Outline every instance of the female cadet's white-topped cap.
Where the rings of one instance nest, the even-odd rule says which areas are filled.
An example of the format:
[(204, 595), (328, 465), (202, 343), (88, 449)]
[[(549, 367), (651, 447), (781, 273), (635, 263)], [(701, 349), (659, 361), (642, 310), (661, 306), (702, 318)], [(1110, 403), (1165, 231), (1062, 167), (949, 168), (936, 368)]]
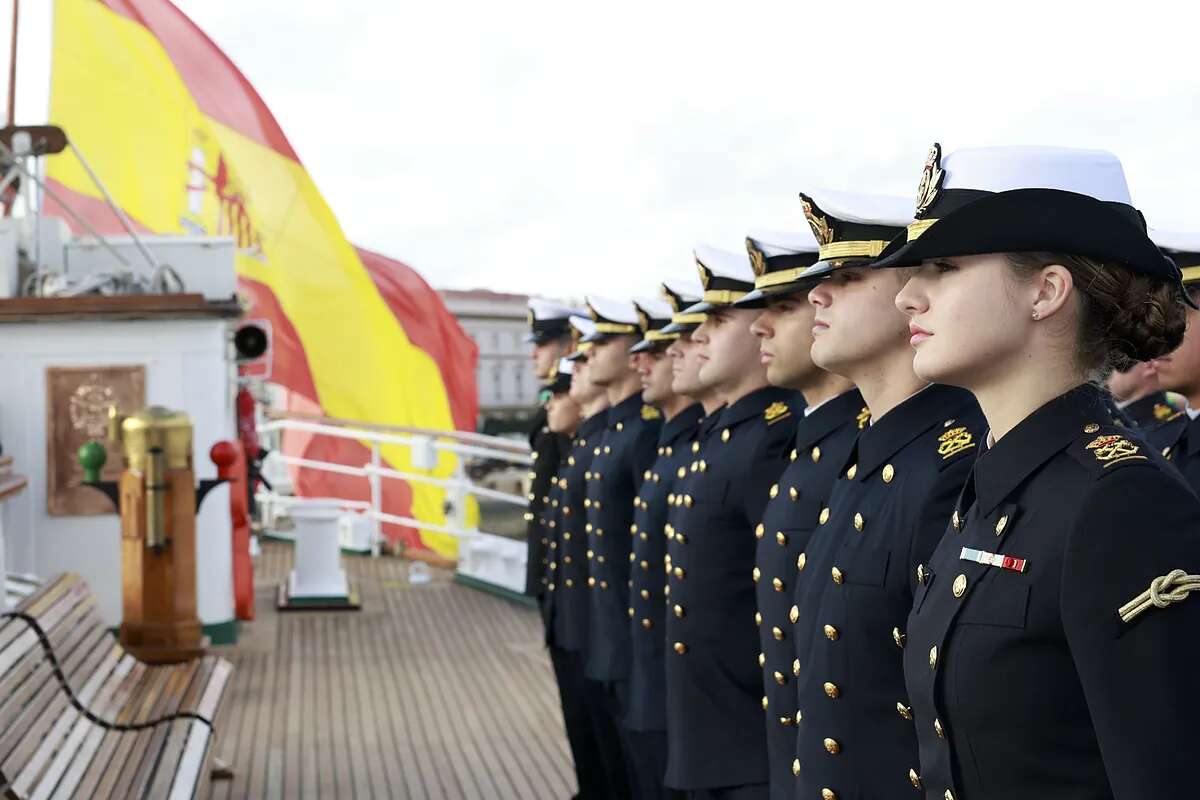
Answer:
[(669, 324), (661, 332), (668, 334), (679, 334), (693, 329), (705, 321), (704, 313), (688, 313), (687, 309), (702, 301), (703, 287), (698, 278), (694, 275), (687, 278), (671, 279), (661, 283), (661, 293), (674, 310)]
[(1182, 281), (1185, 286), (1194, 287), (1200, 286), (1200, 234), (1150, 229), (1149, 234), (1152, 241), (1174, 262), (1181, 272)]
[(528, 311), (527, 320), (531, 331), (525, 336), (525, 341), (540, 344), (555, 340), (570, 335), (569, 317), (574, 314), (579, 315), (586, 313), (579, 309), (567, 306), (558, 301), (537, 297), (530, 297), (528, 301)]
[(1048, 252), (1082, 256), (1121, 263), (1136, 272), (1180, 283), (1180, 271), (1151, 241), (1143, 215), (1133, 205), (1120, 160), (1106, 151), (1051, 147), (998, 147), (961, 150), (942, 158), (940, 145), (934, 144), (927, 158), (918, 190), (915, 220), (874, 265), (883, 268), (915, 265), (932, 258), (1015, 252)]
[(698, 245), (693, 253), (703, 291), (700, 302), (686, 309), (687, 314), (703, 313), (717, 307), (729, 306), (754, 289), (754, 273), (748, 254), (744, 251), (736, 253), (705, 245)]
[(814, 188), (811, 193), (800, 193), (802, 209), (819, 247), (817, 261), (799, 276), (807, 281), (822, 277), (839, 268), (868, 266), (884, 251), (888, 244), (912, 222), (911, 201), (902, 197)]
[(587, 316), (572, 315), (569, 319), (573, 344), (573, 351), (566, 357), (572, 361), (580, 360), (586, 357), (587, 352), (593, 344), (586, 339), (595, 332), (595, 322)]
[(639, 320), (639, 327), (642, 333), (642, 339), (630, 348), (630, 353), (644, 352), (663, 348), (678, 337), (679, 333), (663, 333), (663, 329), (669, 324), (674, 313), (673, 307), (662, 298), (635, 298), (634, 304)]
[(632, 303), (589, 294), (585, 299), (588, 312), (595, 325), (594, 331), (583, 338), (583, 342), (596, 342), (615, 335), (631, 335), (639, 333), (637, 312)]
[(813, 281), (800, 281), (800, 275), (819, 259), (819, 245), (811, 231), (805, 230), (796, 232), (762, 231), (751, 232), (746, 239), (746, 247), (755, 277), (755, 289), (734, 303), (739, 307), (754, 308), (765, 307), (765, 297), (806, 292), (811, 288)]

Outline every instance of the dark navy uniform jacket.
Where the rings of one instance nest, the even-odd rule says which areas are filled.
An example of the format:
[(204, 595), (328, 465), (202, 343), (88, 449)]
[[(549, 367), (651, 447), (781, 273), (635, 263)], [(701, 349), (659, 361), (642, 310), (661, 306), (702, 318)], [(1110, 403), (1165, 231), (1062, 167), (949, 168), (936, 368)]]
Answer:
[(696, 403), (663, 424), (657, 446), (657, 458), (643, 476), (644, 480), (635, 503), (631, 534), (629, 623), (631, 627), (632, 658), (629, 682), (629, 698), (624, 721), (626, 728), (637, 731), (666, 731), (665, 690), (664, 590), (666, 581), (664, 569), (666, 551), (667, 497), (673, 495), (682, 473), (693, 458), (689, 448), (695, 437), (704, 410)]
[(539, 582), (538, 602), (543, 622), (545, 644), (556, 647), (555, 622), (558, 614), (560, 573), (560, 553), (562, 542), (559, 530), (559, 514), (564, 494), (559, 476), (566, 468), (565, 454), (557, 472), (552, 476), (545, 502), (536, 519), (539, 529), (543, 552)]
[(666, 616), (668, 749), (667, 786), (678, 789), (697, 789), (767, 782), (766, 747), (761, 707), (761, 671), (757, 664), (758, 638), (754, 624), (755, 598), (752, 576), (755, 550), (754, 529), (761, 519), (769, 489), (783, 470), (801, 401), (793, 391), (769, 387), (755, 391), (725, 408), (691, 464), (683, 485), (677, 488), (670, 517), (673, 535), (668, 538), (670, 611)]
[(1172, 464), (1185, 478), (1194, 491), (1200, 492), (1200, 421), (1193, 420), (1186, 411), (1176, 411), (1166, 420), (1143, 434), (1146, 441)]
[(586, 498), (585, 474), (589, 473), (594, 451), (607, 422), (608, 411), (604, 410), (581, 422), (568, 450), (566, 464), (558, 480), (562, 495), (556, 518), (559, 542), (556, 551), (559, 567), (555, 593), (556, 611), (554, 623), (554, 641), (559, 648), (575, 652), (584, 652), (588, 646), (589, 628), (589, 614), (586, 517), (584, 502)]
[(1158, 391), (1124, 406), (1121, 410), (1128, 419), (1137, 427), (1143, 429), (1149, 429), (1181, 413), (1181, 409), (1174, 407), (1169, 400), (1165, 391)]
[(908, 714), (901, 653), (893, 634), (904, 628), (917, 584), (917, 566), (928, 560), (943, 533), (978, 448), (984, 445), (985, 423), (973, 395), (961, 389), (936, 384), (928, 386), (876, 420), (861, 433), (845, 462), (807, 547), (799, 598), (795, 635), (798, 664), (797, 757), (797, 797), (902, 798), (912, 792), (907, 771), (915, 764), (917, 741)]
[(548, 543), (540, 517), (549, 500), (551, 483), (566, 448), (565, 438), (550, 431), (546, 424), (546, 411), (543, 407), (538, 409), (529, 438), (533, 462), (529, 473), (530, 487), (528, 494), (529, 506), (525, 519), (527, 526), (526, 595), (536, 596), (544, 590), (542, 580)]
[[(791, 800), (795, 783), (792, 771), (796, 743), (795, 716), (797, 701), (792, 664), (796, 657), (790, 616), (797, 579), (812, 574), (797, 570), (797, 557), (803, 552), (835, 480), (853, 442), (870, 417), (859, 392), (853, 389), (824, 403), (808, 415), (799, 417), (787, 467), (770, 491), (762, 522), (754, 531), (757, 542), (755, 581), (756, 585), (760, 647), (759, 662), (763, 672), (763, 707), (766, 713), (766, 730), (772, 799)], [(776, 629), (785, 633), (781, 638), (772, 634)]]
[(657, 410), (644, 404), (639, 391), (610, 409), (605, 430), (594, 446), (590, 474), (585, 473), (586, 488), (588, 589), (590, 614), (586, 675), (593, 680), (611, 682), (628, 680), (631, 660), (629, 618), (629, 555), (631, 551), (630, 527), (633, 521), (633, 503), (643, 480), (643, 474), (653, 461), (661, 423), (661, 415)]
[(1119, 609), (1175, 569), (1200, 574), (1200, 503), (1158, 453), (1120, 428), (1104, 425), (1098, 391), (1086, 385), (1057, 398), (1033, 413), (978, 458), (947, 532), (925, 570), (908, 623), (904, 662), (915, 731), (920, 741), (920, 767), (911, 775), (928, 800), (996, 800), (1013, 798), (1142, 800), (1197, 797), (1196, 720), (1200, 718), (1200, 595), (1171, 600), (1168, 586), (1158, 596), (1161, 603), (1123, 622)]

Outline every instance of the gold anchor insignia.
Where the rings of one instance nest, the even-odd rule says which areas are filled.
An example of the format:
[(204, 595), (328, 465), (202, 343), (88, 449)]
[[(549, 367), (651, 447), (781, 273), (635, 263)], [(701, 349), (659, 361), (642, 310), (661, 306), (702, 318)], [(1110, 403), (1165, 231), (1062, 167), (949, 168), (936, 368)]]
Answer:
[(696, 257), (696, 263), (701, 283), (704, 289), (708, 290), (712, 275), (711, 271)]
[(960, 452), (975, 447), (973, 436), (965, 427), (956, 427), (945, 431), (938, 438), (939, 443), (938, 452), (945, 460)]
[(823, 245), (832, 244), (834, 237), (834, 233), (826, 217), (814, 211), (815, 206), (812, 200), (801, 194), (801, 203), (804, 214), (819, 244)]
[(662, 416), (657, 408), (649, 405), (643, 405), (641, 412), (641, 419), (648, 421), (658, 419)]
[(858, 429), (864, 429), (870, 421), (871, 415), (870, 409), (864, 406), (857, 415), (856, 420)]
[(1114, 464), (1129, 460), (1147, 460), (1146, 456), (1140, 454), (1140, 449), (1138, 445), (1119, 434), (1111, 434), (1097, 437), (1086, 445), (1086, 449), (1091, 450), (1095, 456), (1106, 468)]
[(774, 402), (764, 410), (764, 419), (770, 424), (784, 418), (790, 414), (790, 409), (784, 402)]
[(750, 259), (753, 272), (756, 277), (760, 277), (766, 273), (767, 269), (765, 259), (765, 255), (761, 249), (759, 249), (751, 238), (746, 237), (746, 246)]
[(917, 204), (914, 216), (920, 218), (929, 208), (935, 200), (945, 175), (944, 170), (940, 168), (941, 150), (940, 144), (934, 143), (928, 153), (918, 191)]
[(639, 322), (639, 326), (643, 333), (649, 331), (651, 324), (650, 316), (642, 309), (639, 307), (636, 309)]

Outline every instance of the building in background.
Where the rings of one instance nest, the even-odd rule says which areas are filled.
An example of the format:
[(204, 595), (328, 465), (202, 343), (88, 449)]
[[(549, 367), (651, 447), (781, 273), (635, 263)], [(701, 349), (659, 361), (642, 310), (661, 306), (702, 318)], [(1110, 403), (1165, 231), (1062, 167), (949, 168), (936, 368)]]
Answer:
[(439, 292), (446, 306), (476, 343), (479, 351), (476, 378), (479, 396), (480, 430), (489, 433), (523, 430), (537, 402), (540, 385), (532, 367), (531, 346), (523, 340), (527, 332), (528, 296), (475, 289), (471, 290), (443, 290)]

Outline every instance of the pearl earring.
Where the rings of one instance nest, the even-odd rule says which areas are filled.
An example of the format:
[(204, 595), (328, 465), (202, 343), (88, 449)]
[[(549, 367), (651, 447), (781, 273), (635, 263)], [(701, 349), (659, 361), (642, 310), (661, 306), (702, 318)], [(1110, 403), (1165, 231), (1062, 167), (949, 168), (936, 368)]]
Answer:
[(1036, 320), (1040, 319), (1040, 312), (1036, 310), (1035, 309), (1032, 313), (1032, 319)]

